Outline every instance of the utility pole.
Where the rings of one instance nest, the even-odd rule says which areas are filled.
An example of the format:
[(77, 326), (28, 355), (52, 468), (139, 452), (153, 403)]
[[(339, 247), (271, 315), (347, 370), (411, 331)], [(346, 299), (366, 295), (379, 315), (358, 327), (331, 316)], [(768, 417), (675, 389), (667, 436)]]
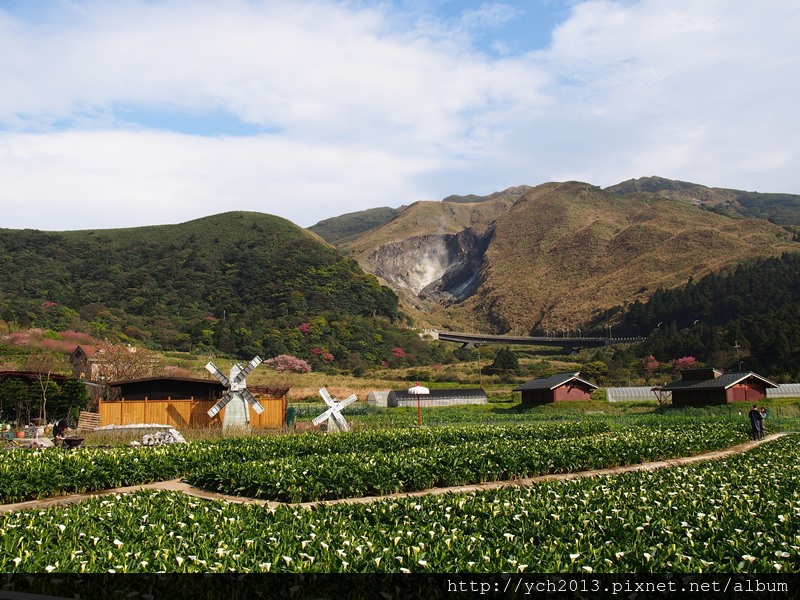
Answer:
[(476, 349), (478, 366), (479, 378), (479, 387), (482, 388), (482, 369), (481, 365), (480, 354), (479, 345), (476, 344)]

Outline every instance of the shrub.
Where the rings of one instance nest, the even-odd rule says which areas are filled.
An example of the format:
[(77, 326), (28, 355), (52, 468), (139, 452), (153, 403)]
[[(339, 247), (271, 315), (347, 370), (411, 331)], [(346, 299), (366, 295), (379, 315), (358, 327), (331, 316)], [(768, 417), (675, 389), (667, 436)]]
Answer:
[(308, 373), (312, 371), (312, 367), (305, 361), (294, 356), (283, 354), (264, 361), (264, 364), (269, 367), (274, 369), (277, 373), (287, 372)]

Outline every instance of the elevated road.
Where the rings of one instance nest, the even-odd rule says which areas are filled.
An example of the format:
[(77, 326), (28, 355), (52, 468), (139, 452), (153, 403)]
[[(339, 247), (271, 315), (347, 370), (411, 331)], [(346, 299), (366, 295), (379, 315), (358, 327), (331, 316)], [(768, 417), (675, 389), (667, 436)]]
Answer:
[(567, 353), (578, 349), (607, 346), (616, 344), (635, 343), (645, 339), (640, 337), (572, 337), (542, 336), (538, 337), (493, 335), (472, 333), (438, 331), (433, 333), (434, 337), (442, 341), (461, 343), (463, 347), (472, 347), (482, 345), (493, 345), (497, 344), (543, 346), (561, 347)]

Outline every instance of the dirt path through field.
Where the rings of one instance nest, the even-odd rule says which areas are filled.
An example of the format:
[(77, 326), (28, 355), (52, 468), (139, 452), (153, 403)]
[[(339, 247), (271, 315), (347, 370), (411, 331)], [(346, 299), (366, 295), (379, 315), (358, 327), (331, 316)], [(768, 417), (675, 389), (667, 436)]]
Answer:
[[(400, 493), (383, 496), (374, 496), (302, 503), (292, 505), (309, 508), (319, 505), (331, 505), (345, 503), (366, 503), (393, 498), (406, 498), (429, 495), (483, 491), (515, 486), (527, 486), (541, 482), (553, 480), (565, 480), (610, 475), (628, 472), (651, 470), (722, 458), (747, 451), (761, 444), (788, 434), (783, 432), (769, 435), (760, 441), (750, 441), (722, 450), (691, 456), (616, 467), (570, 473), (546, 475), (508, 481), (502, 481)], [(4, 505), (0, 505), (0, 513), (23, 511), (66, 505), (105, 495), (133, 493), (142, 490), (162, 490), (179, 491), (194, 497), (213, 500), (222, 500), (234, 503), (247, 503), (275, 507), (285, 503), (229, 495), (199, 489), (179, 479), (81, 494), (63, 496)]]

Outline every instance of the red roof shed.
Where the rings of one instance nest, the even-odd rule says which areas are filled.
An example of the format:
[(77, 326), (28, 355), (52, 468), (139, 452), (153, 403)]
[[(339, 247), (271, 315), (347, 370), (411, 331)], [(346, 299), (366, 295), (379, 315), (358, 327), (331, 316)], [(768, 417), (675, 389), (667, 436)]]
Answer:
[(537, 378), (513, 389), (522, 393), (522, 405), (550, 403), (567, 400), (590, 400), (592, 392), (599, 387), (579, 377), (580, 372), (571, 372), (567, 373), (561, 373), (545, 378)]

